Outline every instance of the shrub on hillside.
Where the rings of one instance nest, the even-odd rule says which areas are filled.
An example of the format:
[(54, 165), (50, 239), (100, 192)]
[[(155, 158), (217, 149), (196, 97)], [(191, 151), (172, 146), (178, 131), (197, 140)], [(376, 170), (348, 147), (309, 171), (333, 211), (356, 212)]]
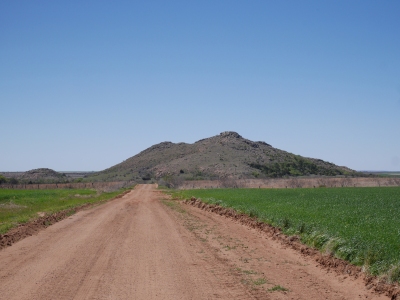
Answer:
[(0, 175), (0, 184), (2, 184), (7, 182), (7, 178), (2, 175)]

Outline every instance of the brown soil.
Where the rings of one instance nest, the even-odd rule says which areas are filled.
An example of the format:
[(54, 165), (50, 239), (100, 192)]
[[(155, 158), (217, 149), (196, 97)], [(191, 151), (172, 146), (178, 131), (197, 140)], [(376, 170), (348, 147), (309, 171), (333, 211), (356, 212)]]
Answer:
[[(0, 251), (0, 299), (389, 299), (365, 286), (362, 280), (322, 269), (312, 258), (303, 256), (296, 251), (272, 239), (266, 234), (231, 219), (171, 200), (160, 201), (165, 196), (155, 189), (155, 185), (138, 185), (133, 191), (121, 198), (77, 213), (11, 246)], [(286, 290), (279, 290), (278, 285)]]

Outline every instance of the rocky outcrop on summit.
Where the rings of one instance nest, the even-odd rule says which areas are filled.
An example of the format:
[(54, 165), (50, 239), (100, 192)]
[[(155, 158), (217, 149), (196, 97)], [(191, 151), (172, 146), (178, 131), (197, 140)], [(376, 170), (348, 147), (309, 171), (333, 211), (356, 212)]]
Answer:
[(265, 142), (255, 142), (244, 138), (236, 132), (226, 131), (215, 136), (200, 140), (192, 144), (182, 143), (163, 142), (152, 146), (147, 149), (117, 165), (88, 177), (87, 180), (102, 181), (106, 180), (110, 181), (127, 180), (145, 181), (152, 178), (157, 179), (170, 176), (178, 176), (187, 180), (206, 179), (214, 179), (223, 177), (240, 178), (256, 178), (313, 175), (347, 175), (356, 174), (353, 170), (320, 160), (302, 157), (273, 147)]
[(229, 137), (238, 138), (242, 138), (242, 136), (235, 132), (231, 131), (226, 131), (221, 133), (220, 132), (220, 137)]

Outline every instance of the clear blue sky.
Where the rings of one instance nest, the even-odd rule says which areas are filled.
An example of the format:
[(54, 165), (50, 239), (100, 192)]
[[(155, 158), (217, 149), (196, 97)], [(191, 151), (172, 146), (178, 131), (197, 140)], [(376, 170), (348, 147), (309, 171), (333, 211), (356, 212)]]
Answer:
[(227, 130), (234, 131), (251, 140), (262, 140), (280, 149), (305, 156), (319, 158), (358, 170), (400, 170), (400, 1), (186, 1), (0, 1), (0, 171), (24, 171), (45, 166), (59, 171), (82, 170), (101, 170), (120, 162), (159, 142), (166, 141), (191, 143)]

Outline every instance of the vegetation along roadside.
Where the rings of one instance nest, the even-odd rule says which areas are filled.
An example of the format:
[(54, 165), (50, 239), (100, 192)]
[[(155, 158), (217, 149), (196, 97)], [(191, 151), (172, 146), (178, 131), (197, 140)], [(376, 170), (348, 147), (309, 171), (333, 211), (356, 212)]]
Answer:
[(285, 234), (299, 236), (303, 243), (327, 253), (348, 261), (355, 265), (363, 267), (364, 271), (381, 277), (388, 282), (400, 282), (400, 218), (400, 187), (375, 187), (373, 188), (348, 188), (336, 189), (332, 188), (310, 189), (217, 189), (187, 190), (177, 191), (174, 196), (182, 198), (188, 198), (192, 197), (201, 198), (203, 202), (232, 208), (257, 219), (282, 229)]
[(53, 214), (61, 211), (75, 208), (87, 204), (94, 204), (111, 199), (129, 189), (121, 189), (111, 192), (102, 192), (90, 189), (60, 189), (38, 190), (22, 190), (0, 189), (0, 234), (4, 234), (14, 227), (34, 220), (44, 216)]

